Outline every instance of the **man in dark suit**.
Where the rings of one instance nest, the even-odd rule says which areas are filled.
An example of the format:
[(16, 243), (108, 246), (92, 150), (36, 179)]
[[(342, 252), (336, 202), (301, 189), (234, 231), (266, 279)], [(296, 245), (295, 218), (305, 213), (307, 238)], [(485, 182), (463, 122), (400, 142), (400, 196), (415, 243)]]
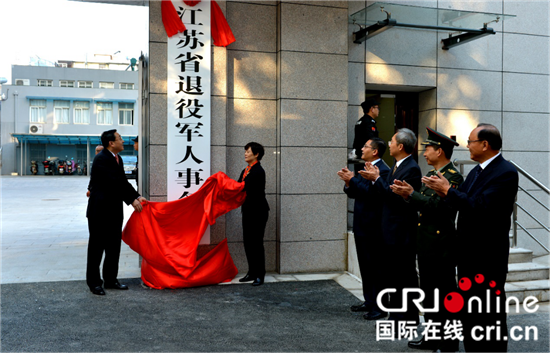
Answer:
[[(353, 229), (357, 255), (362, 282), (364, 302), (360, 304), (351, 306), (351, 312), (367, 312), (380, 315), (382, 311), (375, 302), (380, 288), (381, 279), (379, 275), (378, 264), (383, 260), (381, 254), (382, 238), (380, 197), (378, 193), (372, 191), (373, 187), (371, 182), (358, 175), (354, 177), (354, 173), (347, 168), (343, 168), (338, 174), (345, 183), (344, 191), (350, 198), (355, 199), (354, 206)], [(361, 158), (365, 161), (377, 166), (382, 177), (386, 179), (391, 170), (382, 159), (386, 149), (386, 145), (382, 139), (376, 137), (367, 141), (362, 149)], [(363, 317), (367, 318), (368, 314)]]
[[(464, 344), (466, 351), (494, 351), (505, 352), (507, 348), (507, 340), (495, 336), (495, 329), (491, 334), (486, 328), (491, 326), (497, 327), (506, 335), (507, 330), (505, 304), (505, 284), (508, 268), (509, 244), (509, 233), (514, 203), (518, 188), (519, 177), (516, 168), (501, 156), (502, 138), (497, 128), (489, 124), (480, 124), (469, 134), (468, 147), (471, 159), (480, 163), (468, 175), (464, 183), (457, 189), (452, 188), (446, 179), (438, 172), (438, 176), (424, 177), (423, 182), (434, 190), (459, 212), (457, 224), (458, 242), (458, 271), (459, 285), (466, 304), (473, 295), (482, 301), (481, 308), (474, 304), (471, 313), (467, 313), (468, 309), (466, 305), (461, 311), (464, 328)], [(496, 297), (500, 297), (500, 306), (497, 311)], [(466, 282), (471, 283), (471, 288), (460, 284)], [(482, 335), (481, 341), (474, 339)]]
[[(446, 204), (436, 192), (423, 184), (419, 191), (415, 191), (408, 183), (397, 180), (391, 187), (392, 191), (414, 205), (419, 212), (419, 220), (417, 231), (416, 245), (421, 290), (425, 293), (425, 298), (422, 303), (424, 308), (433, 308), (436, 301), (442, 304), (446, 295), (457, 291), (456, 276), (456, 231), (455, 226), (456, 210)], [(450, 160), (454, 147), (459, 144), (453, 139), (428, 127), (428, 138), (421, 144), (426, 145), (424, 155), (428, 165), (434, 168), (428, 172), (427, 176), (436, 175), (439, 171), (449, 182), (452, 188), (456, 188), (463, 183), (463, 177), (454, 167)], [(458, 351), (458, 340), (444, 339), (444, 326), (448, 320), (458, 319), (441, 307), (438, 313), (426, 312), (424, 316), (426, 322), (430, 321), (439, 326), (435, 327), (437, 332), (429, 338), (408, 342), (409, 348), (434, 350), (439, 349), (445, 352), (451, 352)], [(434, 297), (434, 291), (437, 287), (440, 296)]]
[[(92, 293), (98, 295), (105, 295), (102, 285), (109, 289), (128, 289), (127, 285), (119, 284), (117, 277), (121, 243), (123, 216), (123, 200), (127, 205), (131, 204), (138, 213), (142, 210), (141, 202), (147, 201), (138, 194), (127, 180), (124, 172), (122, 158), (117, 154), (124, 150), (124, 142), (117, 130), (110, 130), (102, 133), (101, 138), (102, 144), (105, 148), (95, 156), (91, 170), (90, 189), (90, 194), (87, 211), (88, 224), (90, 233), (88, 246), (86, 280)], [(105, 257), (103, 268), (103, 282), (100, 276), (100, 263), (105, 251)]]
[[(384, 283), (383, 288), (392, 288), (396, 291), (390, 295), (387, 307), (393, 309), (398, 309), (402, 307), (403, 288), (418, 288), (418, 281), (416, 270), (416, 254), (415, 249), (416, 229), (418, 221), (417, 211), (411, 204), (406, 202), (402, 197), (392, 192), (390, 187), (395, 180), (405, 181), (416, 190), (420, 189), (421, 181), (421, 170), (412, 156), (417, 140), (413, 132), (403, 127), (393, 136), (389, 145), (390, 155), (395, 158), (396, 162), (387, 178), (380, 177), (380, 169), (366, 162), (365, 171), (358, 172), (364, 177), (372, 182), (374, 189), (382, 195), (382, 229), (385, 257), (384, 264)], [(418, 311), (412, 301), (413, 297), (409, 294), (406, 312), (392, 312), (388, 319), (393, 320), (419, 322)], [(385, 313), (380, 315), (371, 316), (371, 320), (385, 317)]]

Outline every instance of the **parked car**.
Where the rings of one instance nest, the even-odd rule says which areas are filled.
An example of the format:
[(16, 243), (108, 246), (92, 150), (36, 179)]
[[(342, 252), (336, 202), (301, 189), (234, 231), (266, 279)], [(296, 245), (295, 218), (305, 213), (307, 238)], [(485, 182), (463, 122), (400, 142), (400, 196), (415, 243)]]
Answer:
[(124, 164), (124, 170), (127, 178), (130, 179), (135, 179), (137, 174), (136, 163), (137, 165), (137, 156), (129, 155), (123, 155), (122, 157)]

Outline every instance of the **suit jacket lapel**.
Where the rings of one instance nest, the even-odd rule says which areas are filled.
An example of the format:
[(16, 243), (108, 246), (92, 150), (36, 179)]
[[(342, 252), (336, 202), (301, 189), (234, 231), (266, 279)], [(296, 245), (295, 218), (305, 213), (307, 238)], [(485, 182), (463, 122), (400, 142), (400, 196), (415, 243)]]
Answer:
[(486, 168), (482, 170), (478, 177), (473, 184), (470, 189), (469, 195), (470, 195), (483, 188), (487, 182), (491, 180), (494, 173), (498, 168), (503, 159), (502, 155), (500, 155), (492, 161)]
[[(412, 154), (411, 156), (406, 158), (399, 166), (396, 170), (394, 174), (392, 176), (391, 170), (388, 176), (388, 184), (393, 184), (393, 180), (397, 179), (400, 180), (404, 170), (406, 170), (411, 158), (412, 158)], [(393, 171), (393, 166), (392, 169)]]

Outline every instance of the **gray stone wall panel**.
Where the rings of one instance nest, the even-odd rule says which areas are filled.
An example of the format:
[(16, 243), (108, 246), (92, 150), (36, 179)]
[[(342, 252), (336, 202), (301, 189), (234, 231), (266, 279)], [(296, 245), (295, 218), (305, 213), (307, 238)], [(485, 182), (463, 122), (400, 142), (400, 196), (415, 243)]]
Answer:
[(334, 240), (332, 241), (287, 242), (280, 242), (280, 273), (290, 273), (332, 271), (344, 271), (346, 268), (346, 240)]
[[(346, 238), (344, 236), (347, 228), (346, 223), (347, 197), (342, 191), (340, 195), (281, 195), (281, 202), (284, 206), (281, 210), (281, 217), (280, 221), (281, 233), (281, 242), (294, 241), (342, 240)], [(343, 181), (340, 186), (343, 187)]]
[(282, 183), (280, 192), (283, 194), (340, 194), (342, 190), (341, 181), (336, 174), (343, 166), (347, 165), (347, 157), (346, 148), (313, 148), (281, 147), (281, 177)]
[(366, 41), (366, 62), (369, 63), (405, 65), (428, 67), (435, 67), (437, 63), (436, 60), (437, 57), (436, 52), (439, 48), (437, 37), (437, 32), (425, 30), (413, 30), (405, 28), (393, 28), (371, 38)]
[(406, 66), (381, 64), (367, 63), (366, 66), (366, 84), (396, 85), (429, 87), (436, 87), (436, 69), (429, 67)]
[(244, 146), (249, 142), (254, 141), (260, 143), (265, 146), (274, 146), (276, 143), (276, 100), (243, 99), (227, 99), (227, 139), (228, 145), (235, 146)]
[(167, 141), (167, 94), (149, 94), (150, 104), (150, 115), (149, 128), (150, 138), (149, 143), (155, 145), (166, 145)]
[(272, 52), (276, 52), (276, 7), (248, 3), (230, 2), (227, 5), (227, 16), (228, 22), (235, 37), (236, 41), (228, 46), (228, 49), (247, 50), (253, 51)]
[(550, 36), (549, 18), (550, 4), (549, 2), (544, 0), (540, 1), (528, 1), (528, 7), (526, 7), (526, 1), (520, 0), (503, 0), (503, 8), (505, 14), (510, 14), (518, 16), (511, 19), (504, 20), (503, 31), (508, 32), (530, 34), (548, 36)]
[(506, 150), (512, 150), (519, 151), (527, 149), (531, 151), (550, 151), (550, 141), (548, 137), (550, 130), (550, 114), (526, 113), (513, 113), (503, 112), (503, 128), (501, 132), (503, 137), (503, 148)]
[(503, 61), (504, 71), (509, 72), (519, 72), (526, 73), (549, 74), (549, 47), (550, 37), (506, 33), (504, 34), (503, 55), (504, 59)]
[(167, 146), (150, 145), (150, 159), (149, 164), (150, 170), (150, 174), (149, 178), (150, 182), (149, 192), (151, 196), (162, 195), (167, 195), (167, 175), (166, 156)]
[(346, 115), (347, 107), (346, 102), (334, 102), (294, 100), (281, 100), (281, 146), (316, 146), (345, 147), (346, 137), (346, 131), (343, 127), (343, 123), (342, 115)]
[[(443, 68), (462, 69), (480, 70), (489, 71), (502, 71), (503, 55), (502, 33), (498, 33), (480, 38), (466, 44), (447, 50), (442, 50), (439, 44), (437, 54), (438, 66)], [(438, 36), (438, 42), (448, 37), (448, 32), (440, 32)]]
[(167, 94), (167, 44), (163, 43), (156, 43), (150, 42), (149, 47), (150, 51), (149, 55), (150, 65), (149, 69), (150, 73), (149, 81), (150, 85), (150, 93), (160, 93)]
[(231, 50), (227, 52), (227, 85), (228, 89), (227, 94), (228, 97), (239, 98), (276, 99), (276, 54), (269, 53), (238, 51)]
[(455, 135), (460, 146), (454, 148), (457, 150), (466, 149), (467, 142), (470, 132), (480, 123), (487, 123), (495, 125), (501, 131), (501, 125), (502, 113), (499, 111), (477, 111), (457, 110), (437, 109), (437, 130), (448, 136)]
[(339, 55), (287, 52), (281, 52), (281, 60), (280, 64), (281, 76), (280, 83), (281, 89), (281, 98), (328, 100), (334, 100), (347, 101), (348, 95), (347, 56)]
[(348, 17), (347, 9), (331, 8), (312, 6), (303, 6), (312, 2), (302, 2), (298, 4), (289, 4), (285, 3), (281, 4), (281, 50), (299, 51), (335, 54), (347, 54), (347, 35), (346, 30), (348, 23), (347, 17)]
[(453, 70), (449, 69), (439, 69), (438, 74), (438, 85), (437, 102), (438, 108), (477, 110), (501, 110), (502, 98), (502, 73), (498, 72), (480, 71)]
[(549, 88), (550, 76), (542, 75), (508, 73), (503, 73), (503, 110), (510, 112), (525, 112), (546, 113), (550, 113), (549, 98)]

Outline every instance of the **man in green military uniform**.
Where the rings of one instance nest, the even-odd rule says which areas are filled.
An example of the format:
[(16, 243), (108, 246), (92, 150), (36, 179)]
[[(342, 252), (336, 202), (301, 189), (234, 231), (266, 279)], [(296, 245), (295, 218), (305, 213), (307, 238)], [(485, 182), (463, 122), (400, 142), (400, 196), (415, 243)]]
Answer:
[[(443, 340), (445, 333), (444, 329), (446, 321), (453, 319), (443, 306), (445, 295), (457, 291), (456, 278), (456, 261), (453, 251), (456, 247), (456, 230), (455, 226), (456, 212), (446, 204), (436, 192), (423, 184), (419, 191), (415, 191), (406, 181), (396, 181), (391, 187), (393, 192), (401, 196), (407, 201), (415, 205), (419, 212), (419, 219), (416, 243), (420, 276), (420, 286), (426, 296), (423, 302), (423, 308), (434, 308), (434, 289), (439, 288), (439, 313), (425, 313), (425, 322), (432, 320), (438, 333), (429, 338), (425, 336), (419, 341), (409, 341), (409, 348), (447, 351), (458, 351), (458, 340)], [(463, 181), (463, 177), (454, 167), (450, 160), (454, 146), (459, 146), (456, 141), (428, 127), (428, 139), (421, 144), (426, 146), (424, 156), (428, 164), (435, 168), (428, 172), (427, 176), (437, 175), (438, 170), (447, 179), (453, 188), (457, 188)]]

